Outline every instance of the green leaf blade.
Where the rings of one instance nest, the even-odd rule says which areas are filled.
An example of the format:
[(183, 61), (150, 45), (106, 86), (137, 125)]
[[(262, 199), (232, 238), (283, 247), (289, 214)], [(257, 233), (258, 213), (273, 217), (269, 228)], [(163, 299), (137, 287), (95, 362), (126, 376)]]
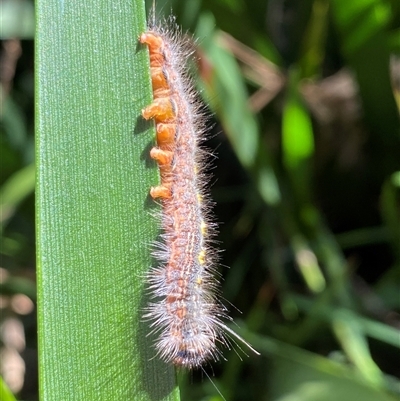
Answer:
[(144, 292), (145, 273), (151, 265), (150, 244), (157, 237), (158, 225), (150, 213), (154, 205), (148, 198), (149, 187), (159, 181), (156, 166), (149, 162), (148, 152), (154, 137), (154, 130), (141, 119), (140, 110), (152, 101), (147, 52), (138, 45), (137, 37), (145, 28), (144, 3), (93, 1), (83, 2), (37, 2), (37, 15), (37, 188), (38, 301), (40, 380), (42, 400), (74, 400), (78, 399), (119, 400), (179, 399), (174, 370), (155, 358), (148, 326), (142, 320), (143, 309), (146, 303)]

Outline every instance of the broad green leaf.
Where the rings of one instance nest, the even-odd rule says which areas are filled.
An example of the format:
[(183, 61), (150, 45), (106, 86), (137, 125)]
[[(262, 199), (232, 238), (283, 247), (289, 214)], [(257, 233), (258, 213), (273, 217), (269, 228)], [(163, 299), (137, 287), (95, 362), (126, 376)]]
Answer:
[(151, 102), (148, 51), (138, 44), (138, 35), (145, 30), (145, 13), (143, 1), (101, 0), (75, 1), (51, 1), (39, 0), (36, 4), (37, 27), (36, 38), (36, 79), (37, 191), (36, 215), (37, 221), (37, 258), (39, 355), (41, 400), (102, 400), (179, 400), (174, 369), (156, 358), (148, 325), (142, 318), (143, 309), (147, 303), (144, 276), (152, 262), (149, 249), (158, 232), (157, 220), (152, 217), (155, 206), (148, 196), (150, 186), (158, 182), (157, 168), (147, 155), (155, 137), (152, 123), (145, 123), (141, 117), (141, 109)]

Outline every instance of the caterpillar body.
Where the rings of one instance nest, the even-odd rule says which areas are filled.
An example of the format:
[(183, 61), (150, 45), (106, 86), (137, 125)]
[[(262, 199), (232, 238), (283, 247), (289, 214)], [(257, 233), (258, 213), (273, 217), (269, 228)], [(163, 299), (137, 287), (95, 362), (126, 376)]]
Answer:
[(218, 299), (218, 284), (214, 276), (215, 264), (215, 253), (211, 246), (216, 226), (211, 220), (209, 209), (211, 204), (207, 191), (207, 179), (204, 173), (205, 160), (207, 153), (201, 145), (206, 133), (203, 115), (196, 91), (185, 68), (187, 59), (193, 52), (189, 42), (181, 37), (178, 29), (164, 28), (162, 24), (153, 26), (141, 35), (139, 41), (147, 46), (150, 54), (150, 68), (153, 93), (153, 102), (142, 110), (142, 115), (145, 120), (155, 119), (157, 145), (151, 149), (150, 155), (157, 163), (160, 170), (161, 184), (150, 189), (151, 198), (160, 200), (162, 233), (161, 238), (153, 253), (161, 266), (151, 268), (148, 277), (149, 285), (153, 298), (144, 317), (150, 320), (152, 329), (159, 334), (155, 347), (162, 359), (180, 367), (192, 368), (201, 367), (207, 360), (217, 360), (220, 354), (217, 344), (222, 344), (229, 347), (229, 338), (236, 338), (258, 354), (249, 344), (226, 325), (223, 321), (229, 318), (226, 309)]

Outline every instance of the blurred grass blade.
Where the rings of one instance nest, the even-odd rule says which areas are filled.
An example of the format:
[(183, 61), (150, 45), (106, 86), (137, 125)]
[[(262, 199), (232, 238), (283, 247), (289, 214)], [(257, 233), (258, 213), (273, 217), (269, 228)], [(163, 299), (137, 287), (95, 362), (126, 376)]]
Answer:
[(246, 90), (239, 67), (232, 55), (218, 45), (218, 34), (213, 31), (215, 22), (210, 15), (202, 18), (198, 25), (197, 32), (199, 37), (204, 39), (202, 44), (212, 64), (213, 70), (213, 74), (207, 83), (206, 92), (207, 97), (210, 104), (221, 119), (234, 149), (239, 159), (243, 166), (249, 168), (254, 162), (259, 144), (258, 129), (256, 122), (248, 107)]
[(310, 77), (320, 74), (325, 54), (325, 44), (329, 25), (328, 21), (329, 15), (329, 0), (315, 0), (311, 12), (310, 17), (303, 42), (302, 43), (302, 55), (299, 61), (299, 65), (301, 69), (301, 74), (302, 78)]
[(348, 357), (355, 365), (361, 373), (371, 384), (379, 386), (383, 383), (383, 376), (381, 371), (372, 358), (369, 349), (367, 341), (363, 333), (361, 325), (354, 318), (354, 314), (346, 311), (341, 311), (336, 313), (333, 323), (333, 328), (337, 337), (341, 344), (343, 349)]
[[(390, 59), (390, 50), (388, 35), (393, 24), (395, 13), (389, 1), (383, 0), (354, 0), (350, 2), (346, 0), (335, 0), (331, 1), (333, 19), (338, 31), (343, 54), (348, 60), (349, 66), (355, 71), (361, 97), (363, 102), (364, 116), (366, 120), (376, 133), (373, 146), (383, 154), (389, 153), (394, 149), (399, 149), (398, 137), (399, 131), (399, 116), (392, 90), (389, 65)], [(390, 158), (383, 158), (380, 163), (385, 165), (386, 172), (392, 172), (397, 163), (385, 164), (390, 162)]]
[(322, 292), (326, 287), (326, 281), (321, 270), (319, 263), (315, 254), (311, 248), (307, 243), (305, 237), (299, 233), (291, 237), (291, 243), (295, 257), (297, 265), (302, 276), (310, 291), (317, 293)]
[(283, 138), (282, 142), (285, 165), (291, 170), (297, 169), (300, 165), (308, 160), (312, 155), (314, 151), (314, 140), (311, 120), (308, 112), (300, 97), (298, 89), (300, 75), (296, 69), (291, 69), (290, 82), (283, 113), (282, 132)]
[(397, 261), (400, 262), (400, 213), (399, 209), (400, 197), (400, 171), (397, 171), (390, 176), (385, 182), (382, 189), (380, 202), (381, 204), (381, 211), (383, 219), (389, 231), (389, 235), (392, 245), (393, 251), (396, 256)]
[(16, 401), (16, 399), (11, 392), (5, 383), (2, 377), (0, 375), (0, 400), (3, 401)]
[(16, 38), (23, 39), (30, 39), (34, 37), (35, 23), (33, 2), (26, 0), (21, 0), (17, 1), (13, 0), (2, 0), (1, 4), (0, 21), (0, 37), (2, 40), (7, 39), (12, 39)]
[[(391, 345), (397, 348), (400, 348), (400, 343), (399, 339), (400, 333), (396, 328), (387, 325), (353, 313), (351, 318), (362, 330), (365, 335)], [(329, 306), (323, 301), (316, 302), (313, 300), (301, 295), (294, 295), (293, 298), (297, 306), (301, 312), (305, 312), (309, 315), (326, 322), (332, 323), (338, 314), (341, 316), (350, 314), (349, 309), (339, 308), (334, 308)]]
[(3, 185), (0, 189), (0, 224), (2, 228), (5, 222), (12, 216), (19, 203), (27, 196), (33, 192), (35, 185), (35, 166), (31, 164), (14, 173)]
[(261, 353), (272, 357), (269, 361), (270, 370), (264, 372), (265, 379), (268, 383), (269, 393), (274, 400), (287, 401), (335, 401), (339, 400), (346, 401), (364, 400), (369, 401), (394, 401), (399, 399), (395, 394), (398, 387), (397, 381), (384, 378), (385, 391), (378, 390), (373, 383), (366, 380), (352, 368), (336, 361), (266, 336), (260, 336), (251, 333), (248, 337)]
[(221, 33), (214, 31), (215, 22), (211, 15), (205, 14), (200, 20), (197, 27), (197, 35), (201, 40), (201, 44), (212, 67), (212, 73), (208, 76), (203, 77), (205, 85), (204, 94), (208, 103), (220, 120), (228, 137), (237, 157), (243, 166), (251, 172), (256, 183), (261, 196), (269, 205), (276, 205), (280, 200), (281, 196), (274, 170), (271, 164), (271, 158), (265, 147), (260, 145), (259, 130), (256, 120), (249, 107), (247, 90), (241, 72), (233, 55), (219, 44), (223, 42)]
[(149, 187), (158, 181), (156, 165), (149, 162), (148, 151), (154, 137), (154, 130), (140, 118), (140, 110), (151, 101), (151, 92), (147, 51), (138, 44), (137, 38), (145, 28), (145, 13), (143, 1), (128, 2), (120, 0), (50, 1), (37, 1), (36, 66), (37, 201), (36, 205), (38, 261), (38, 314), (40, 381), (41, 401), (99, 400), (179, 400), (174, 369), (153, 357), (155, 353), (147, 324), (142, 322), (142, 310), (146, 302), (143, 293), (143, 275), (150, 265), (149, 245), (157, 233), (157, 224), (148, 209), (154, 204), (147, 199)]
[(389, 2), (380, 0), (355, 0), (350, 4), (345, 0), (334, 0), (332, 3), (333, 6), (334, 16), (339, 27), (346, 35), (343, 45), (343, 51), (348, 54), (355, 52), (361, 47), (365, 45), (374, 35), (386, 27), (390, 21), (391, 17), (391, 7)]

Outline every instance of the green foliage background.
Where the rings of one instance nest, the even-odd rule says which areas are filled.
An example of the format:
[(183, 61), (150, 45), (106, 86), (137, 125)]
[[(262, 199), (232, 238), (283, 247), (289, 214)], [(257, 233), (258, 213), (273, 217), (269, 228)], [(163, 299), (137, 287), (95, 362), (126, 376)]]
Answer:
[[(400, 399), (400, 156), (400, 3), (396, 0), (309, 0), (303, 1), (179, 0), (157, 2), (157, 15), (176, 15), (177, 23), (196, 37), (199, 57), (199, 87), (209, 109), (212, 137), (207, 145), (219, 156), (214, 162), (212, 191), (223, 251), (221, 265), (223, 293), (231, 310), (239, 332), (263, 354), (246, 356), (247, 350), (224, 351), (225, 360), (205, 368), (212, 381), (202, 372), (178, 373), (181, 400), (221, 400), (216, 386), (227, 400), (379, 401)], [(36, 305), (36, 283), (39, 290), (39, 322), (42, 399), (179, 399), (172, 369), (156, 359), (139, 312), (145, 303), (142, 275), (150, 263), (148, 249), (157, 231), (157, 223), (150, 216), (155, 206), (146, 198), (148, 187), (157, 180), (157, 168), (147, 157), (154, 135), (151, 124), (144, 125), (139, 116), (150, 95), (146, 53), (137, 47), (137, 36), (144, 26), (143, 3), (94, 0), (72, 9), (58, 22), (55, 2), (37, 2), (36, 86), (34, 90), (33, 34), (34, 15), (31, 1), (3, 1), (2, 8), (1, 178), (1, 322), (14, 318), (22, 322), (27, 345), (21, 352), (26, 366), (25, 382), (17, 397), (26, 400), (38, 400), (37, 371), (36, 309), (23, 315), (12, 301), (21, 293)], [(34, 93), (36, 97), (38, 277), (35, 281), (34, 144)], [(2, 382), (2, 398), (12, 399)], [(68, 43), (62, 42), (60, 32), (66, 32)], [(10, 43), (21, 51), (12, 53)]]

